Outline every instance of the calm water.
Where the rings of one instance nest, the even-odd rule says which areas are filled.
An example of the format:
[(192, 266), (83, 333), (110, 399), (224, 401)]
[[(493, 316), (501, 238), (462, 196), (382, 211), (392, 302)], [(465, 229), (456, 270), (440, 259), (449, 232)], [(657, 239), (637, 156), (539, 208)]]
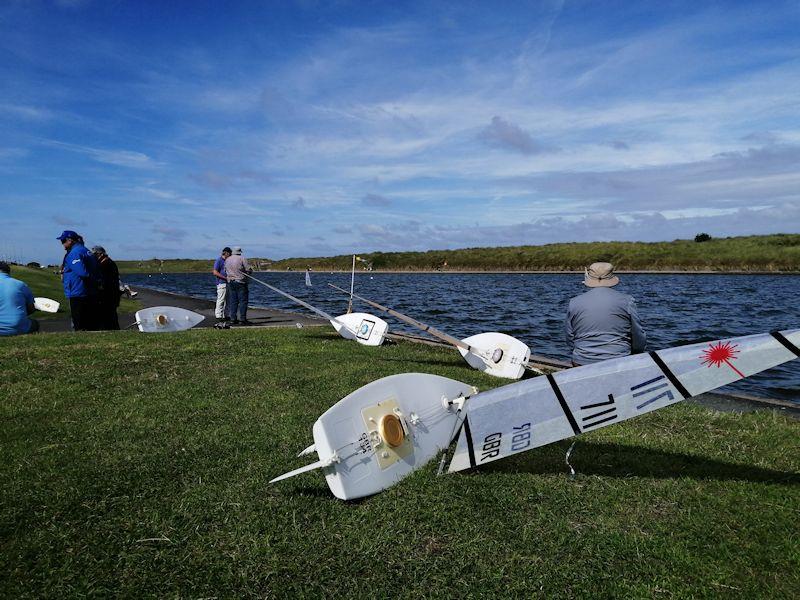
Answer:
[[(515, 336), (529, 345), (533, 353), (568, 359), (569, 351), (564, 338), (563, 321), (569, 298), (585, 290), (581, 276), (530, 274), (356, 274), (356, 293), (388, 306), (458, 337), (462, 337), (486, 331), (499, 331)], [(617, 289), (635, 295), (648, 339), (648, 349), (658, 349), (686, 343), (800, 327), (800, 276), (758, 275), (640, 275), (624, 275)], [(348, 298), (327, 286), (328, 281), (349, 290), (350, 274), (312, 273), (313, 288), (304, 286), (304, 272), (258, 273), (257, 277), (334, 315), (346, 312)], [(794, 361), (729, 386), (725, 389), (800, 402), (800, 361)], [(214, 300), (215, 290), (212, 276), (204, 274), (171, 274), (167, 275), (128, 275), (124, 279), (127, 283)], [(250, 286), (250, 305), (305, 312), (302, 308), (254, 282)], [(385, 317), (393, 331), (415, 331), (390, 317)], [(355, 308), (370, 312), (370, 308), (355, 303)]]

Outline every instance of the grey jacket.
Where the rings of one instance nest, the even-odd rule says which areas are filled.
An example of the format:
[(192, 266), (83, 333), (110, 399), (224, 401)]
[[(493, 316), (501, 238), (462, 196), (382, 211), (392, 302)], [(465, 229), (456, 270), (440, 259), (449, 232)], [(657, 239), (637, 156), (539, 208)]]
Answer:
[(572, 356), (573, 362), (580, 365), (588, 364), (644, 351), (646, 347), (646, 336), (640, 324), (634, 299), (629, 295), (617, 291), (611, 288), (597, 287), (590, 290), (570, 300), (566, 321), (566, 333), (567, 341), (573, 349)]
[(225, 266), (228, 282), (235, 281), (241, 283), (248, 283), (245, 274), (250, 272), (250, 267), (247, 261), (243, 256), (234, 254), (228, 257), (225, 261)]

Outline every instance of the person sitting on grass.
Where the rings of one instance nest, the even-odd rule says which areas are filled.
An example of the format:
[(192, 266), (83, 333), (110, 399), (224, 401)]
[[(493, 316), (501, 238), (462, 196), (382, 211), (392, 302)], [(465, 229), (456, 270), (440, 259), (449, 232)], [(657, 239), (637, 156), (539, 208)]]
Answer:
[(571, 299), (565, 324), (567, 340), (572, 348), (572, 358), (573, 366), (580, 366), (645, 351), (646, 346), (646, 336), (640, 324), (634, 298), (611, 288), (619, 283), (619, 279), (614, 273), (614, 267), (609, 263), (594, 263), (585, 270), (584, 285), (591, 289)]
[(35, 311), (33, 294), (25, 283), (10, 276), (10, 266), (4, 262), (0, 262), (0, 336), (10, 336), (38, 332), (39, 324), (37, 320), (28, 317)]

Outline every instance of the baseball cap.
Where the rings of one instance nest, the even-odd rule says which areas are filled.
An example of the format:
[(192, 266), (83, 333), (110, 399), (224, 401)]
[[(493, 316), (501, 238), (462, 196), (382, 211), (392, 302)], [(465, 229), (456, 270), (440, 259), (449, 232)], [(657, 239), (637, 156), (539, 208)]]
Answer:
[(77, 240), (80, 236), (74, 231), (70, 230), (64, 230), (61, 235), (56, 238), (63, 242), (64, 240), (69, 239)]

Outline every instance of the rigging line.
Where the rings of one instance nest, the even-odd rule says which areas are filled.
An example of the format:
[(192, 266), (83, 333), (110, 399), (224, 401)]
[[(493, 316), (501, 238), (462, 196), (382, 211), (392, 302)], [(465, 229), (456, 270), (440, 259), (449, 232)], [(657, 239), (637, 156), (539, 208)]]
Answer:
[(525, 369), (532, 371), (538, 375), (545, 375), (545, 372), (537, 368), (532, 366), (528, 363), (527, 362), (522, 365)]
[[(456, 416), (451, 433), (448, 439), (448, 444), (444, 449), (437, 472), (437, 476), (442, 474), (446, 464), (449, 453), (449, 447), (460, 430), (464, 420), (459, 421), (463, 408), (461, 408), (456, 411)], [(463, 418), (467, 418), (465, 414)]]
[(261, 284), (275, 292), (295, 302), (330, 321), (334, 321), (346, 329), (355, 336), (357, 336), (357, 332), (350, 328), (347, 324), (323, 311), (271, 285), (244, 272), (245, 276)]
[(345, 290), (329, 283), (329, 286), (345, 294), (349, 294), (375, 308), (393, 316), (406, 323), (431, 334), (431, 335), (463, 349), (473, 354), (480, 356), (479, 350), (454, 337), (444, 333), (428, 325), (418, 321), (399, 312), (369, 300), (357, 294)]
[(350, 294), (347, 312), (349, 315), (352, 311), (353, 298), (354, 284), (355, 268), (356, 256), (354, 253), (352, 261), (351, 279)]

